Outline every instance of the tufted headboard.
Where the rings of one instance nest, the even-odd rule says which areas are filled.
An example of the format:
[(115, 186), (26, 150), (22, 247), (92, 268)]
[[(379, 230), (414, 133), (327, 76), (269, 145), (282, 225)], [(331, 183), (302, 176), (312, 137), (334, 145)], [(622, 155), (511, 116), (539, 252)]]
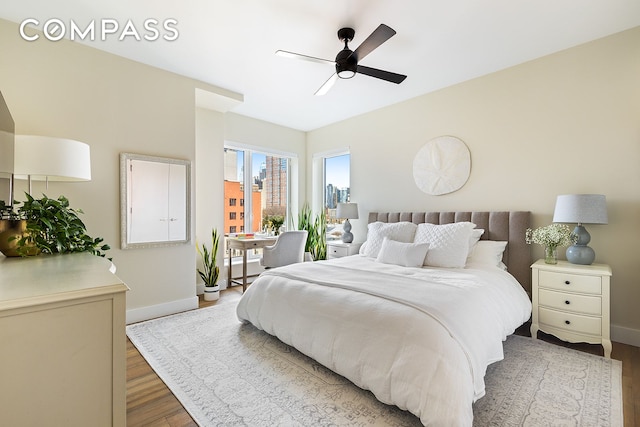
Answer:
[(528, 294), (531, 295), (531, 274), (530, 269), (531, 261), (530, 246), (525, 241), (525, 233), (530, 224), (530, 211), (490, 211), (486, 212), (414, 212), (388, 213), (370, 212), (368, 218), (368, 223), (379, 221), (390, 223), (404, 221), (412, 222), (418, 224), (422, 223), (445, 224), (456, 222), (469, 221), (475, 223), (477, 227), (485, 230), (480, 240), (508, 241), (503, 260), (509, 271), (519, 282)]

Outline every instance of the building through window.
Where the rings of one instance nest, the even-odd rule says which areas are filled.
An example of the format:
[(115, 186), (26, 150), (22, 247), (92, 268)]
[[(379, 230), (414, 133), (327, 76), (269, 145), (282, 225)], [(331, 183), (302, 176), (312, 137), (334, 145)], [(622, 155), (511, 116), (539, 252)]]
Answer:
[(285, 223), (288, 212), (290, 185), (289, 181), (290, 157), (262, 152), (225, 147), (224, 198), (229, 201), (225, 205), (225, 233), (232, 233), (231, 227), (244, 230), (248, 233), (263, 232), (276, 225)]
[(324, 205), (327, 221), (327, 229), (329, 233), (334, 226), (343, 222), (343, 219), (337, 219), (335, 216), (337, 204), (350, 202), (350, 155), (348, 152), (324, 157), (323, 165), (324, 169), (323, 173), (324, 179)]

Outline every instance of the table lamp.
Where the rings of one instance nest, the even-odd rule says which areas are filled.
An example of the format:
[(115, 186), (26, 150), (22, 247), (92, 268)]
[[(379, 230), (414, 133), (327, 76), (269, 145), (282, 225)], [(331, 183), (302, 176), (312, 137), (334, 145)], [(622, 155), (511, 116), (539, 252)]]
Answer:
[(15, 169), (14, 173), (16, 179), (28, 179), (29, 195), (32, 191), (31, 180), (50, 181), (91, 181), (90, 147), (86, 143), (68, 139), (28, 135), (15, 135)]
[(343, 230), (342, 241), (345, 243), (351, 243), (353, 240), (353, 234), (350, 232), (352, 227), (348, 219), (358, 219), (358, 210), (357, 203), (337, 203), (336, 217), (340, 219), (345, 218), (345, 222), (343, 226)]
[(569, 262), (575, 264), (588, 265), (592, 264), (595, 259), (595, 252), (588, 244), (592, 238), (583, 225), (584, 224), (608, 224), (608, 219), (606, 205), (606, 198), (604, 195), (592, 194), (573, 194), (569, 195), (558, 195), (554, 212), (553, 222), (562, 223), (578, 223), (572, 233), (577, 237), (576, 243), (568, 247), (566, 251), (566, 257)]

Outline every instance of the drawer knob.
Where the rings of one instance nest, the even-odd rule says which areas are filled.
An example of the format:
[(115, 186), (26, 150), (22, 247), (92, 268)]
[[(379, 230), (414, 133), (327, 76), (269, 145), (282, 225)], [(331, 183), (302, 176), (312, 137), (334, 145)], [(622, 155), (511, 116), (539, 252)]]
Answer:
[(570, 304), (570, 301), (569, 300), (565, 300), (565, 304), (568, 305)]
[(572, 323), (568, 320), (565, 320), (565, 324), (569, 325)]
[(570, 285), (571, 282), (569, 280), (565, 280), (565, 282), (563, 282), (567, 285)]

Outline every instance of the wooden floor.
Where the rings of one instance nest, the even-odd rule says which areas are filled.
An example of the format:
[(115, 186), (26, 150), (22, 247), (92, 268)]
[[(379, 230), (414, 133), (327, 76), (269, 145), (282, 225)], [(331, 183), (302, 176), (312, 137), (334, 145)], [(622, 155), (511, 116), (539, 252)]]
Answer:
[[(145, 426), (165, 426), (169, 427), (196, 426), (196, 424), (171, 392), (155, 373), (129, 340), (127, 338), (127, 423), (128, 427)], [(613, 342), (612, 358), (622, 361), (623, 402), (624, 408), (624, 427), (640, 427), (640, 348), (624, 344)], [(567, 344), (549, 335), (539, 333), (539, 338), (549, 342), (573, 348), (590, 353), (602, 355), (603, 351), (601, 346), (582, 344)], [(219, 302), (206, 302), (200, 299), (200, 308), (239, 298), (241, 291), (238, 286), (228, 290), (222, 291)], [(528, 336), (528, 325), (524, 325), (515, 333)]]

